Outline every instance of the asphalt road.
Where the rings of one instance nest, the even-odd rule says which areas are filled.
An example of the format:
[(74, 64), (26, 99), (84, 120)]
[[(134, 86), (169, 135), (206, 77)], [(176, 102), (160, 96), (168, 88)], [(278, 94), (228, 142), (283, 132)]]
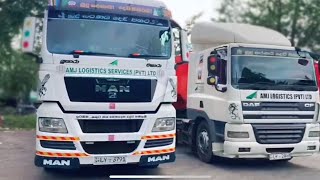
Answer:
[(84, 168), (77, 171), (47, 172), (40, 168), (35, 167), (33, 164), (34, 153), (35, 133), (30, 131), (14, 132), (6, 132), (0, 131), (0, 180), (21, 180), (36, 180), (40, 179), (51, 180), (66, 179), (70, 180), (75, 179), (108, 179), (110, 175), (147, 175), (202, 176), (210, 176), (210, 179), (224, 179), (239, 180), (243, 179), (250, 180), (270, 179), (274, 180), (279, 179), (284, 180), (319, 179), (320, 173), (320, 155), (310, 157), (296, 158), (288, 163), (283, 164), (274, 162), (262, 161), (224, 160), (223, 162), (214, 164), (206, 164), (201, 162), (184, 147), (178, 147), (177, 154), (177, 159), (175, 163), (167, 164), (161, 166), (157, 169), (143, 169), (127, 166), (110, 167), (88, 168)]

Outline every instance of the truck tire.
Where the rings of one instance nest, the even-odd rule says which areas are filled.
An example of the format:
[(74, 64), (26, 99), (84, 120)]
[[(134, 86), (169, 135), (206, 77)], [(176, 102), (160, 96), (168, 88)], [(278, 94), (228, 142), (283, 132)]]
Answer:
[(206, 121), (202, 121), (199, 125), (197, 129), (196, 138), (196, 151), (198, 156), (200, 160), (206, 163), (210, 163), (213, 161), (214, 155), (213, 157), (212, 146), (212, 139), (210, 135), (210, 129), (208, 124)]

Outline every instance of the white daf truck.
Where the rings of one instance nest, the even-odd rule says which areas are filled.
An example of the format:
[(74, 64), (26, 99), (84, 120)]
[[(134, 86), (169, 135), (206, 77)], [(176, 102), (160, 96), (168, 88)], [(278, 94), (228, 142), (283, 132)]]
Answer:
[(192, 30), (191, 39), (194, 52), (192, 53), (189, 64), (187, 110), (186, 117), (179, 124), (179, 135), (197, 154), (202, 161), (210, 162), (218, 157), (237, 158), (262, 158), (271, 160), (288, 161), (294, 157), (311, 155), (319, 151), (319, 93), (312, 59), (309, 54), (291, 46), (290, 42), (281, 34), (272, 30), (261, 27), (243, 24), (201, 22), (196, 24)]
[[(177, 98), (177, 79), (175, 73), (175, 60), (174, 31), (182, 37), (186, 37), (186, 33), (171, 19), (171, 13), (161, 1), (155, 0), (118, 0), (114, 1), (100, 0), (51, 0), (44, 16), (42, 30), (39, 79), (40, 83), (39, 92), (39, 99), (41, 103), (37, 111), (37, 120), (35, 165), (46, 169), (55, 168), (77, 168), (81, 166), (95, 165), (135, 164), (146, 167), (156, 167), (160, 164), (175, 161), (176, 121), (176, 112), (172, 104)], [(37, 19), (30, 17), (25, 20), (23, 35), (23, 51), (30, 54), (34, 53), (36, 45)]]

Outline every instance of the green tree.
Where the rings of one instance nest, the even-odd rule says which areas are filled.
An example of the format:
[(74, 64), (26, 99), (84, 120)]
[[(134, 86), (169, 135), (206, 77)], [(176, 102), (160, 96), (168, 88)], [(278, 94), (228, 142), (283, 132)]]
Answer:
[(202, 11), (190, 17), (186, 22), (186, 30), (187, 30), (189, 35), (190, 35), (192, 27), (193, 27), (197, 20), (203, 16), (204, 12), (203, 13)]
[(263, 26), (276, 30), (288, 37), (293, 46), (308, 48), (314, 51), (320, 52), (320, 31), (317, 30), (320, 28), (320, 0), (245, 0), (246, 1), (238, 0), (225, 0), (218, 10), (220, 17), (214, 21), (248, 23)]
[(0, 98), (16, 98), (17, 100), (26, 97), (32, 88), (34, 88), (37, 80), (36, 71), (37, 73), (37, 64), (32, 61), (31, 57), (21, 54), (21, 52), (17, 51), (12, 48), (12, 42), (13, 38), (17, 36), (21, 31), (23, 22), (25, 17), (38, 15), (43, 13), (47, 0), (0, 0), (0, 68), (0, 88), (4, 93), (0, 95)]

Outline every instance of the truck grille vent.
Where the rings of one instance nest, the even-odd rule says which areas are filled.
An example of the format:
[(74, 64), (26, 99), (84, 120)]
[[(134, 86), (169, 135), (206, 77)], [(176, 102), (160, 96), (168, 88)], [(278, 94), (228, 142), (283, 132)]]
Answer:
[(173, 138), (169, 139), (165, 139), (153, 140), (148, 140), (145, 145), (144, 148), (149, 148), (158, 147), (167, 146), (173, 144)]
[(273, 125), (267, 124), (252, 124), (256, 139), (258, 143), (263, 144), (293, 144), (301, 142), (302, 139), (304, 135), (306, 126), (305, 124), (271, 124)]
[(143, 121), (142, 119), (138, 120), (79, 120), (79, 123), (83, 133), (130, 133), (139, 132), (140, 129), (142, 125)]
[(140, 141), (115, 141), (111, 142), (81, 142), (81, 144), (85, 152), (91, 154), (123, 154), (130, 153), (136, 150), (140, 142)]
[(45, 141), (41, 140), (40, 143), (43, 148), (53, 149), (66, 150), (76, 150), (76, 148), (73, 142), (66, 142), (50, 141)]

